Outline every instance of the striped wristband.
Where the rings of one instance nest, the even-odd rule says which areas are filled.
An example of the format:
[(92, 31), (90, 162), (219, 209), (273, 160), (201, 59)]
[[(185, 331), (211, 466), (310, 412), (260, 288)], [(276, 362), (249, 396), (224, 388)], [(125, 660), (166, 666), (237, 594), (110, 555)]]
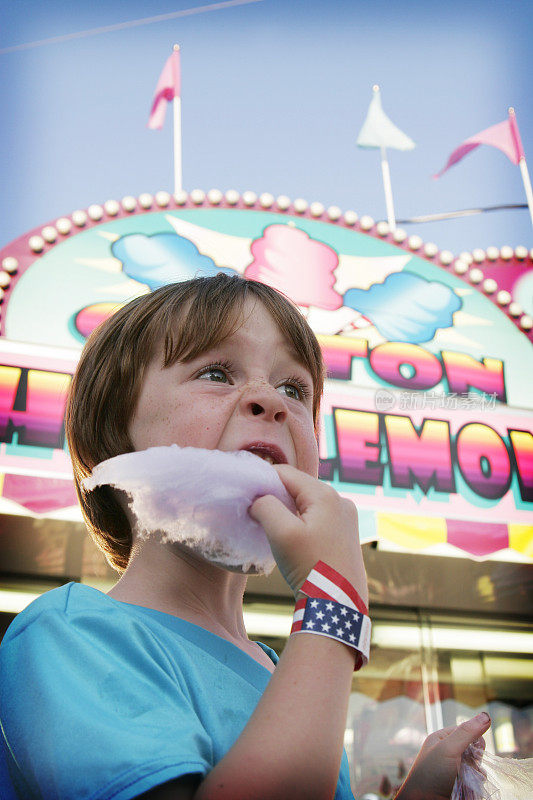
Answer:
[(310, 597), (332, 600), (358, 610), (364, 615), (368, 615), (368, 608), (351, 583), (333, 568), (320, 560), (310, 572), (300, 591)]
[(359, 669), (367, 663), (369, 658), (371, 623), (366, 606), (352, 585), (331, 567), (323, 562), (318, 561), (299, 591), (308, 595), (296, 602), (291, 634), (300, 632), (321, 635), (341, 641), (357, 651), (355, 670)]

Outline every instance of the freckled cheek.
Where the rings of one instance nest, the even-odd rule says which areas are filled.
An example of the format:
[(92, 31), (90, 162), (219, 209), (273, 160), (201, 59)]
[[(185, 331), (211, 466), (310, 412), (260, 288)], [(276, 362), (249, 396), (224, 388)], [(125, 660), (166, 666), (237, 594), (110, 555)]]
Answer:
[(219, 439), (223, 432), (227, 421), (227, 417), (216, 403), (207, 403), (191, 401), (175, 407), (172, 417), (171, 427), (175, 442), (183, 446), (193, 446), (213, 449), (217, 447)]
[(201, 415), (192, 414), (177, 427), (177, 431), (184, 443), (190, 446), (194, 446), (211, 448), (210, 440), (217, 436), (219, 426)]
[(319, 461), (318, 444), (314, 433), (314, 429), (307, 424), (300, 426), (293, 429), (293, 440), (297, 456), (297, 464), (299, 469), (315, 477), (318, 475), (318, 465)]
[(219, 398), (208, 397), (197, 394), (191, 396), (188, 392), (185, 397), (164, 398), (168, 391), (158, 387), (142, 397), (133, 421), (130, 425), (130, 436), (134, 445), (137, 450), (155, 446), (166, 446), (171, 445), (203, 447), (207, 449), (215, 448), (227, 422), (229, 403), (221, 403)]
[(304, 470), (310, 474), (314, 477), (318, 477), (319, 459), (318, 445), (315, 439), (313, 437), (313, 441), (310, 447), (308, 454), (308, 467)]

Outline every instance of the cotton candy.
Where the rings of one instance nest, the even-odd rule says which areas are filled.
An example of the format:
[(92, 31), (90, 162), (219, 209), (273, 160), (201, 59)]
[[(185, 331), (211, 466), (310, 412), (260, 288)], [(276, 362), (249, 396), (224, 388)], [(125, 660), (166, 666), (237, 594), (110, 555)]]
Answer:
[(136, 529), (141, 537), (159, 535), (162, 540), (181, 543), (215, 564), (245, 573), (268, 574), (276, 565), (263, 527), (249, 516), (248, 509), (256, 498), (269, 494), (277, 497), (290, 511), (295, 511), (294, 503), (272, 465), (249, 451), (229, 452), (171, 445), (167, 447), (156, 447), (117, 456), (98, 464), (83, 482), (84, 489), (91, 490), (100, 485), (110, 485), (129, 494), (129, 507), (137, 523)]
[(533, 796), (533, 758), (526, 759), (504, 758), (485, 751), (481, 738), (467, 747), (462, 754), (459, 772), (453, 788), (451, 800), (530, 800)]

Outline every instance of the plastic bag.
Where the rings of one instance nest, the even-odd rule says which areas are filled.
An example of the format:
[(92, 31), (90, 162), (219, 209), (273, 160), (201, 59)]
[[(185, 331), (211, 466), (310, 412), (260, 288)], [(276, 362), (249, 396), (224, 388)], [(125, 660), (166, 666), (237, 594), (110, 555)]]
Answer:
[(483, 740), (478, 740), (463, 752), (459, 771), (450, 800), (533, 800), (533, 759), (522, 759), (504, 758), (485, 752)]

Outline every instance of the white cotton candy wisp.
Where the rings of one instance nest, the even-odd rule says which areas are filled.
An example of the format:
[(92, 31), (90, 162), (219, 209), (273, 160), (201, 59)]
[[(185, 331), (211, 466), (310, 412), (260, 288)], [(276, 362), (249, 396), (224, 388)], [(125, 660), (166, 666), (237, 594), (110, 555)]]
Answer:
[(533, 796), (533, 758), (523, 759), (500, 757), (485, 750), (483, 741), (479, 739), (472, 744), (468, 746), (462, 754), (459, 771), (452, 791), (451, 800), (530, 800)]
[(86, 491), (108, 484), (129, 494), (129, 507), (136, 521), (136, 529), (141, 537), (159, 535), (164, 542), (179, 542), (214, 564), (245, 573), (268, 574), (276, 564), (263, 527), (251, 518), (247, 511), (256, 498), (269, 494), (277, 497), (290, 511), (295, 511), (294, 503), (272, 465), (249, 451), (229, 452), (171, 445), (123, 454), (99, 463), (82, 483)]

